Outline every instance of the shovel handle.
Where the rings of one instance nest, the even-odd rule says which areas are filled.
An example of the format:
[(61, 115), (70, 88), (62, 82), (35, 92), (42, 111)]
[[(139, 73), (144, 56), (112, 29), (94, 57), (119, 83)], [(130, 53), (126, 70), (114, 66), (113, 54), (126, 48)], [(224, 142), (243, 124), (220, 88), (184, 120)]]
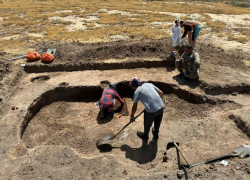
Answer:
[(207, 164), (218, 161), (219, 160), (232, 158), (230, 157), (236, 157), (239, 155), (237, 154), (227, 154), (229, 155), (224, 155), (219, 157), (207, 160), (206, 161), (191, 165), (188, 167), (190, 168), (203, 164)]
[(187, 160), (185, 156), (180, 149), (178, 145), (174, 142), (174, 144), (183, 157), (186, 162), (189, 167), (190, 165)]
[(145, 109), (139, 113), (135, 118), (135, 119), (139, 117), (145, 110)]
[[(133, 122), (131, 121), (125, 125), (117, 134), (112, 137), (112, 140), (114, 138), (122, 131), (130, 124)], [(139, 117), (145, 110), (145, 109), (139, 113), (135, 118), (135, 119)]]
[(230, 154), (228, 155), (224, 155), (216, 158), (210, 159), (205, 161), (205, 164), (211, 163), (219, 160), (226, 159), (233, 157), (235, 157), (239, 155), (237, 154)]

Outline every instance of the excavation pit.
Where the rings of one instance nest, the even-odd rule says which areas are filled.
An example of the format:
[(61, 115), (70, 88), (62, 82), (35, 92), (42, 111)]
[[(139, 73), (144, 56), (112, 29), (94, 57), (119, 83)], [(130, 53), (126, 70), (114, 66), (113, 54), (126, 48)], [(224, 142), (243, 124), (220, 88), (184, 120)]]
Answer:
[[(213, 148), (218, 148), (222, 145), (226, 145), (230, 147), (234, 144), (249, 142), (247, 138), (242, 139), (237, 127), (228, 117), (222, 115), (220, 118), (212, 116), (214, 111), (223, 113), (226, 110), (233, 110), (242, 107), (238, 104), (230, 101), (220, 101), (222, 100), (202, 96), (178, 89), (174, 89), (171, 85), (159, 82), (152, 82), (163, 90), (165, 94), (163, 98), (164, 104), (164, 115), (160, 132), (160, 141), (156, 142), (150, 139), (148, 143), (141, 146), (141, 141), (136, 135), (136, 130), (143, 130), (143, 115), (139, 117), (136, 121), (128, 127), (119, 135), (111, 141), (108, 145), (99, 147), (97, 145), (98, 141), (102, 135), (110, 134), (114, 135), (122, 129), (129, 121), (129, 116), (123, 116), (119, 118), (119, 114), (115, 114), (113, 118), (105, 121), (98, 119), (99, 110), (94, 103), (100, 98), (103, 89), (99, 86), (83, 87), (58, 87), (50, 91), (45, 92), (30, 105), (28, 113), (20, 126), (20, 136), (25, 146), (29, 149), (41, 146), (69, 147), (81, 154), (88, 156), (95, 156), (101, 153), (115, 154), (116, 158), (123, 156), (142, 165), (140, 168), (144, 169), (148, 167), (147, 163), (159, 160), (159, 154), (157, 157), (157, 150), (158, 146), (162, 147), (166, 145), (171, 138), (181, 142), (182, 146), (189, 150), (196, 149), (187, 156), (194, 162), (205, 157), (209, 158), (217, 154), (222, 154), (226, 152), (224, 148), (217, 152), (212, 152)], [(121, 82), (117, 84), (117, 89), (119, 93), (124, 99), (126, 103), (124, 111), (129, 115), (132, 105), (132, 97), (133, 93), (132, 89), (128, 86), (128, 82)], [(143, 105), (139, 103), (137, 113), (144, 109)], [(198, 152), (203, 152), (211, 148), (206, 155)], [(209, 145), (205, 142), (210, 142), (214, 140), (217, 142)], [(227, 129), (231, 129), (230, 133)]]
[[(124, 42), (83, 44), (78, 42), (64, 43), (57, 42), (41, 43), (36, 49), (57, 48), (54, 62), (50, 64), (44, 64), (39, 61), (26, 64), (20, 68), (18, 63), (16, 74), (19, 79), (5, 79), (12, 89), (5, 88), (0, 99), (3, 105), (0, 113), (1, 119), (0, 159), (3, 164), (0, 173), (1, 179), (30, 179), (34, 178), (47, 179), (112, 179), (160, 179), (167, 178), (176, 179), (176, 172), (178, 168), (175, 148), (166, 151), (166, 146), (169, 142), (177, 141), (191, 164), (226, 154), (230, 154), (236, 147), (249, 142), (249, 94), (249, 69), (241, 62), (242, 58), (238, 52), (228, 54), (210, 44), (197, 42), (197, 46), (202, 62), (199, 81), (195, 83), (184, 83), (175, 77), (178, 73), (174, 66), (174, 60), (169, 61), (169, 50), (172, 44), (171, 37), (157, 40), (150, 39), (146, 40)], [(118, 117), (102, 122), (98, 121), (96, 117), (99, 111), (94, 103), (100, 99), (102, 91), (110, 82), (117, 84), (118, 93), (127, 101), (127, 109), (129, 114), (132, 104), (133, 91), (128, 87), (128, 82), (134, 75), (144, 81), (153, 83), (165, 93), (164, 100), (164, 115), (160, 130), (160, 135), (158, 141), (152, 139), (152, 132), (147, 143), (143, 143), (136, 135), (136, 131), (143, 131), (143, 114), (108, 144), (96, 146), (96, 142), (102, 135), (109, 134), (115, 135), (129, 120), (128, 116)], [(219, 162), (208, 165), (201, 165), (187, 172), (190, 179), (222, 179), (227, 177), (249, 179), (249, 175), (246, 173), (248, 158), (242, 159), (234, 158), (228, 160), (229, 166), (222, 166)], [(144, 107), (139, 103), (136, 114), (140, 112)], [(6, 87), (3, 81), (0, 87)], [(11, 107), (19, 107), (13, 111)], [(177, 53), (176, 59), (182, 54)], [(181, 163), (185, 162), (181, 156)]]

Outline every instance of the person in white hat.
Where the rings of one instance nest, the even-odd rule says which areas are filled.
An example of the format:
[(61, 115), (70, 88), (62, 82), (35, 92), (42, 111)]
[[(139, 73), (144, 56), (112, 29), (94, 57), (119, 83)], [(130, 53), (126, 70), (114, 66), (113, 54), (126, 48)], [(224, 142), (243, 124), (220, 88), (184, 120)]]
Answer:
[(175, 51), (175, 49), (177, 45), (181, 45), (181, 36), (182, 38), (181, 32), (181, 28), (179, 22), (180, 24), (180, 18), (178, 17), (176, 17), (175, 22), (175, 24), (172, 29), (172, 33), (173, 33), (172, 35), (173, 43), (172, 47), (171, 56), (175, 56), (176, 55), (174, 49)]

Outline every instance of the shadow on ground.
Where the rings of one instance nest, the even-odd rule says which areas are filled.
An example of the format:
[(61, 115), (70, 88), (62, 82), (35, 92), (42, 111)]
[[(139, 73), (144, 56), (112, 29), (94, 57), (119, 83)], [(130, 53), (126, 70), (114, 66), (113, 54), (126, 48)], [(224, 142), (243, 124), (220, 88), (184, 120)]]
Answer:
[(186, 81), (182, 78), (184, 77), (180, 77), (177, 75), (172, 77), (174, 78), (173, 79), (177, 81), (179, 85), (186, 85), (190, 87), (192, 89), (194, 89), (200, 85), (198, 84), (200, 84), (198, 80), (188, 80)]
[(155, 159), (157, 153), (158, 147), (158, 141), (157, 139), (153, 139), (148, 145), (147, 142), (148, 141), (143, 141), (142, 144), (143, 145), (139, 148), (133, 148), (127, 145), (122, 145), (120, 149), (123, 151), (126, 151), (125, 157), (129, 159), (137, 162), (140, 164), (145, 164), (149, 162), (150, 162)]

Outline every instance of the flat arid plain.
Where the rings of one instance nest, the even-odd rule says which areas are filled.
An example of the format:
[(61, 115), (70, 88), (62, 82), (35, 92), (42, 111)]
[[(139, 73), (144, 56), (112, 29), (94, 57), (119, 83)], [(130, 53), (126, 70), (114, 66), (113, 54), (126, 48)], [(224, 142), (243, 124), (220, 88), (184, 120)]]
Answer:
[[(195, 164), (227, 154), (232, 155), (234, 150), (242, 145), (249, 147), (250, 141), (250, 12), (249, 1), (171, 1), (111, 0), (0, 0), (0, 165), (0, 180), (35, 180), (60, 179), (64, 180), (107, 179), (140, 179), (144, 180), (159, 179), (200, 179), (223, 180), (233, 179), (246, 180), (250, 179), (250, 159), (248, 154), (244, 158), (234, 157), (220, 160), (206, 164), (201, 164), (192, 168), (187, 168), (187, 163), (174, 147), (167, 150), (167, 145), (172, 141), (178, 142), (181, 150), (189, 164)], [(115, 135), (129, 122), (133, 96), (133, 91), (129, 86), (129, 80), (135, 76), (146, 82), (151, 82), (163, 91), (164, 113), (158, 140), (153, 138), (151, 131), (147, 143), (136, 136), (136, 131), (143, 131), (143, 114), (107, 144), (100, 145), (102, 135)], [(200, 77), (198, 81), (186, 82), (179, 78), (174, 64), (175, 58), (170, 57), (172, 43), (171, 32), (176, 16), (185, 21), (194, 21), (201, 24), (202, 28), (195, 48), (198, 52), (201, 60)], [(123, 111), (126, 115), (121, 117), (116, 113), (113, 118), (105, 120), (99, 118), (99, 110), (94, 103), (100, 99), (103, 89), (109, 82), (116, 83), (118, 92), (125, 101)], [(54, 62), (45, 64), (40, 61), (26, 62), (27, 52), (45, 53), (49, 49), (56, 49)], [(178, 47), (176, 60), (183, 54), (183, 47)], [(136, 114), (138, 114), (145, 108), (140, 102)], [(187, 37), (182, 40), (187, 44)]]

